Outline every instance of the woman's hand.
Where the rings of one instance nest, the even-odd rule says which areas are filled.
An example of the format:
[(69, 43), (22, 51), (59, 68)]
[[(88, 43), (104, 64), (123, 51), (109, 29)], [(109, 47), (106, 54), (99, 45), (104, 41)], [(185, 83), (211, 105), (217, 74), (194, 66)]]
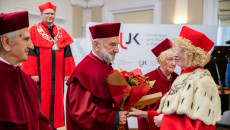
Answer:
[(148, 118), (148, 114), (147, 111), (144, 111), (133, 108), (130, 108), (129, 112), (130, 110), (129, 115), (129, 117), (133, 116), (134, 117), (139, 117), (147, 119)]
[(165, 114), (161, 114), (157, 116), (154, 116), (154, 119), (153, 117), (155, 125), (158, 127), (162, 126), (161, 125), (161, 122), (164, 115)]

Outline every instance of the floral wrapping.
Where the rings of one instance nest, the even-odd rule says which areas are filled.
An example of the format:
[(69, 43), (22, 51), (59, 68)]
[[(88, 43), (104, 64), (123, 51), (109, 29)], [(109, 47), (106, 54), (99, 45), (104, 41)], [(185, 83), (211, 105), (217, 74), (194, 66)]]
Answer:
[[(155, 81), (148, 81), (147, 79), (148, 77), (143, 76), (143, 75), (140, 69), (136, 69), (130, 72), (125, 71), (118, 67), (108, 76), (106, 80), (109, 85), (109, 89), (112, 97), (115, 102), (115, 105), (121, 110), (127, 110), (132, 107), (136, 105), (138, 102), (152, 87)], [(162, 97), (160, 96), (162, 95), (158, 95), (158, 98)], [(153, 103), (152, 101), (148, 103), (150, 104)], [(154, 98), (152, 97), (151, 97), (152, 99)], [(147, 105), (149, 104), (144, 104)]]

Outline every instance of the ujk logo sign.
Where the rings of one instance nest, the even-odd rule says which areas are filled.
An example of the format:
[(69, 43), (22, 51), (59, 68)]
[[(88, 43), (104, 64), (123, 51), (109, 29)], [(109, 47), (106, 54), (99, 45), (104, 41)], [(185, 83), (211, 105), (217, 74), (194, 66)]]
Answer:
[(142, 67), (147, 65), (147, 60), (140, 60), (139, 62), (139, 66)]
[[(127, 45), (132, 43), (134, 41), (137, 45), (141, 45), (140, 44), (137, 39), (137, 38), (139, 34), (140, 33), (134, 33), (136, 34), (129, 33), (129, 37), (128, 38), (129, 40), (124, 43), (127, 44)], [(126, 48), (128, 47), (124, 46), (123, 39), (123, 35), (124, 34), (120, 33), (120, 45), (122, 49), (128, 49)]]

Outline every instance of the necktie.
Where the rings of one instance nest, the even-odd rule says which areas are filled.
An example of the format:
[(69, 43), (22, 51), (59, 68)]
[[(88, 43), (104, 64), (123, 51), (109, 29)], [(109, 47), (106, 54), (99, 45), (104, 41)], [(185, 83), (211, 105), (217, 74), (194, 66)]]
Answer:
[(49, 26), (48, 30), (52, 38), (54, 39), (54, 37), (51, 26)]

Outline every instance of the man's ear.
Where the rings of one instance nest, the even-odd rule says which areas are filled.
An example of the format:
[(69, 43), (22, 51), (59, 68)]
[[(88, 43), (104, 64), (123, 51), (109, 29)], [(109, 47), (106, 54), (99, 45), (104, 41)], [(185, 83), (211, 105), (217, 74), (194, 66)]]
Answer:
[(8, 37), (2, 36), (1, 39), (2, 45), (1, 45), (4, 50), (6, 51), (10, 51), (11, 47), (10, 45), (10, 41)]
[(98, 41), (94, 40), (93, 42), (93, 46), (95, 51), (98, 52), (100, 51), (100, 43)]

